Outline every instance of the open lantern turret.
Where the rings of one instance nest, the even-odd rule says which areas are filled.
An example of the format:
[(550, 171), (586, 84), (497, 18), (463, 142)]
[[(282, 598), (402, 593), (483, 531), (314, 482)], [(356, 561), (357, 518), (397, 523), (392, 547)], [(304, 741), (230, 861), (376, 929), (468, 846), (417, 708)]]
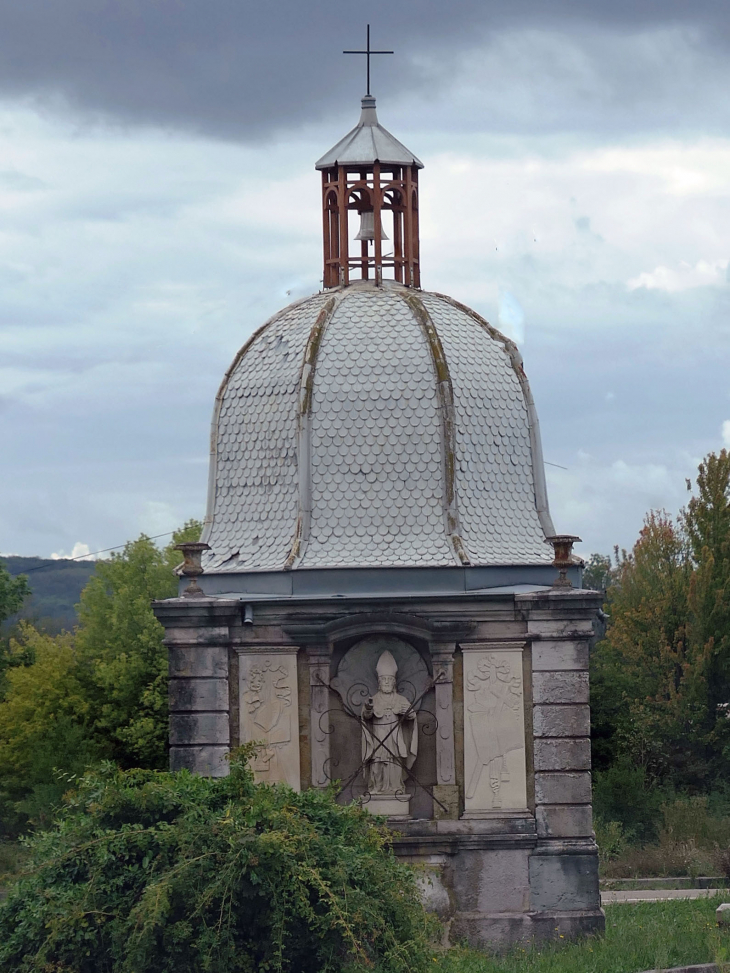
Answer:
[[(324, 241), (324, 288), (346, 285), (353, 279), (370, 279), (377, 283), (388, 277), (407, 286), (420, 287), (418, 208), (418, 171), (424, 164), (378, 123), (374, 96), (366, 95), (362, 100), (362, 109), (359, 124), (316, 163), (316, 168), (322, 172), (323, 231)], [(350, 213), (359, 216), (359, 221), (350, 220)], [(350, 241), (353, 241), (353, 256), (350, 255)], [(386, 241), (393, 247), (384, 248)], [(359, 242), (359, 255), (355, 252)]]

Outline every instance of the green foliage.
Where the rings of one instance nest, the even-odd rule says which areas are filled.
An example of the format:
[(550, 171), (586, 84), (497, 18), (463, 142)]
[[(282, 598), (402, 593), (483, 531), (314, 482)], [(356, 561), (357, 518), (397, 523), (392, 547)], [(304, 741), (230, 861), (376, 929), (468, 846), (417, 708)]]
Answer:
[[(20, 610), (30, 591), (26, 577), (22, 575), (15, 577), (11, 576), (4, 564), (0, 561), (0, 625)], [(3, 697), (7, 687), (6, 675), (8, 670), (14, 664), (5, 639), (0, 639), (0, 702)]]
[[(592, 557), (589, 568), (596, 577), (603, 571), (609, 582), (607, 594), (608, 630), (591, 654), (591, 694), (593, 762), (596, 769), (595, 807), (606, 822), (617, 821), (634, 840), (650, 840), (656, 804), (667, 787), (693, 796), (719, 791), (730, 776), (730, 560), (730, 454), (725, 450), (708, 456), (699, 466), (696, 491), (675, 524), (665, 512), (650, 512), (632, 553), (617, 555), (613, 567), (601, 555)], [(681, 845), (665, 831), (665, 851)]]
[(583, 576), (583, 587), (588, 589), (600, 591), (608, 589), (613, 582), (614, 574), (614, 567), (610, 557), (594, 553), (589, 558), (584, 569)]
[(337, 806), (331, 794), (312, 790), (298, 794), (283, 786), (255, 785), (243, 752), (233, 756), (230, 777), (213, 779), (151, 771), (121, 771), (109, 765), (81, 779), (74, 794), (68, 796), (57, 827), (28, 839), (31, 858), (25, 873), (0, 908), (0, 971), (11, 973), (199, 973), (230, 973), (375, 971), (405, 973), (425, 970), (429, 954), (425, 919), (412, 870), (397, 861), (387, 847), (387, 832), (358, 806)]
[(27, 623), (21, 623), (22, 642), (11, 640), (11, 658), (17, 656), (31, 660), (32, 664), (13, 666), (7, 673), (8, 686), (5, 699), (0, 705), (0, 834), (13, 832), (25, 817), (40, 824), (47, 823), (47, 816), (66, 788), (65, 782), (54, 776), (54, 768), (61, 767), (70, 772), (79, 772), (98, 755), (98, 746), (94, 741), (89, 718), (90, 706), (84, 686), (79, 678), (72, 636), (65, 634), (55, 638), (39, 633)]
[(22, 575), (12, 577), (3, 563), (0, 561), (0, 623), (20, 610), (24, 601), (30, 594), (30, 590), (26, 576)]
[(589, 938), (576, 942), (561, 941), (529, 947), (516, 947), (503, 957), (487, 957), (482, 953), (470, 950), (452, 950), (438, 962), (432, 962), (432, 973), (634, 973), (641, 970), (657, 970), (692, 964), (726, 961), (730, 955), (730, 933), (717, 928), (714, 911), (724, 899), (720, 897), (693, 901), (672, 901), (634, 905), (618, 904), (606, 907), (606, 938)]
[(710, 454), (700, 466), (697, 481), (698, 493), (690, 501), (683, 518), (694, 569), (689, 592), (688, 638), (702, 659), (707, 689), (707, 712), (703, 716), (702, 727), (711, 765), (717, 777), (726, 779), (730, 763), (730, 727), (725, 708), (730, 701), (730, 454), (723, 449), (719, 455)]
[(202, 524), (191, 520), (176, 534), (168, 547), (161, 549), (145, 536), (127, 544), (122, 552), (97, 565), (97, 569), (82, 593), (79, 609), (80, 624), (76, 634), (76, 645), (81, 664), (87, 666), (95, 730), (109, 744), (109, 757), (123, 766), (165, 767), (167, 760), (167, 652), (163, 644), (164, 630), (150, 608), (152, 600), (173, 597), (177, 592), (177, 580), (172, 569), (182, 560), (174, 545), (199, 538)]
[(594, 816), (594, 829), (599, 851), (599, 865), (602, 869), (608, 864), (626, 855), (631, 846), (631, 835), (627, 834), (622, 824), (618, 821), (604, 821), (600, 816)]
[(593, 783), (593, 806), (596, 817), (605, 822), (620, 823), (623, 835), (630, 840), (649, 841), (656, 838), (658, 834), (663, 796), (661, 790), (648, 784), (646, 771), (642, 766), (630, 763), (625, 757), (605, 770), (594, 774)]
[(596, 830), (602, 874), (606, 878), (625, 878), (649, 876), (689, 876), (727, 874), (730, 863), (730, 821), (724, 799), (715, 795), (681, 796), (667, 794), (656, 817), (659, 832), (656, 842), (643, 845), (637, 841), (636, 833), (625, 829), (622, 822), (596, 818)]
[(16, 834), (27, 822), (43, 827), (67, 786), (64, 776), (82, 773), (86, 767), (106, 757), (125, 767), (163, 768), (167, 762), (167, 654), (163, 642), (163, 629), (153, 615), (150, 601), (175, 595), (178, 584), (172, 568), (181, 561), (174, 544), (200, 536), (201, 523), (192, 521), (174, 535), (173, 542), (161, 551), (145, 536), (127, 544), (122, 552), (97, 565), (97, 570), (82, 593), (77, 632), (53, 637), (37, 632), (29, 623), (21, 623), (5, 657), (6, 665), (0, 700), (0, 834)]
[(665, 513), (650, 513), (631, 555), (618, 560), (608, 601), (611, 623), (606, 637), (596, 648), (591, 657), (592, 709), (595, 722), (596, 766), (602, 769), (620, 757), (645, 769), (651, 779), (661, 779), (671, 774), (700, 777), (705, 774), (702, 733), (697, 724), (697, 705), (702, 705), (706, 692), (702, 662), (688, 645), (686, 635), (691, 568), (683, 537)]
[(730, 816), (713, 814), (708, 795), (697, 795), (686, 798), (680, 798), (668, 801), (662, 805), (663, 831), (674, 842), (693, 842), (700, 848), (730, 847)]
[(12, 881), (19, 874), (27, 859), (27, 853), (25, 848), (16, 842), (4, 841), (0, 839), (0, 899), (4, 898), (4, 887), (8, 881)]

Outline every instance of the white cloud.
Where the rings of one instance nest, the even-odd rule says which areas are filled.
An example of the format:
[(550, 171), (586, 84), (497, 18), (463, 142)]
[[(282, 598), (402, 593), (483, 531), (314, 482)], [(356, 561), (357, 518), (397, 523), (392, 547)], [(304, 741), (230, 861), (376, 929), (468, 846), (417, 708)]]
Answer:
[[(455, 293), (497, 321), (500, 297), (506, 291), (518, 298), (533, 334), (547, 315), (561, 331), (603, 328), (599, 313), (615, 333), (624, 323), (635, 334), (637, 303), (648, 290), (658, 295), (687, 292), (704, 284), (722, 285), (730, 251), (730, 139), (700, 139), (686, 143), (666, 140), (657, 143), (578, 147), (572, 139), (459, 138), (448, 153), (441, 152), (434, 137), (421, 136), (435, 143), (421, 182), (424, 281), (435, 289)], [(641, 325), (665, 335), (678, 318), (652, 315), (647, 307), (641, 309)], [(645, 268), (661, 268), (638, 275)]]
[(67, 554), (62, 551), (51, 553), (50, 558), (54, 560), (63, 559), (69, 559), (87, 561), (92, 561), (96, 558), (91, 554), (91, 550), (88, 544), (78, 541), (74, 545), (70, 554)]
[(730, 449), (730, 420), (725, 420), (722, 424), (721, 432), (723, 443), (726, 448)]
[(525, 339), (525, 317), (523, 309), (517, 299), (508, 291), (504, 291), (500, 297), (498, 309), (498, 320), (500, 330), (507, 336), (519, 344), (523, 344)]
[(639, 288), (655, 289), (671, 292), (675, 292), (695, 287), (718, 285), (727, 283), (728, 259), (711, 261), (700, 260), (694, 266), (682, 261), (674, 270), (664, 266), (658, 266), (651, 272), (644, 272), (626, 282), (629, 290), (635, 290)]

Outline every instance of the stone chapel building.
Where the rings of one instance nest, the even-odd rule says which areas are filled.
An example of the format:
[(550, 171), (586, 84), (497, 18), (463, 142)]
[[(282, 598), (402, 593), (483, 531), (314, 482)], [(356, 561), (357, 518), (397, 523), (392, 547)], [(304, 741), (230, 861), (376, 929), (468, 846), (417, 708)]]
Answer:
[(214, 404), (207, 516), (202, 542), (186, 548), (180, 597), (155, 603), (170, 652), (170, 766), (210, 775), (227, 774), (226, 753), (244, 741), (261, 741), (254, 768), (259, 780), (287, 782), (295, 790), (337, 783), (340, 802), (356, 801), (390, 818), (399, 857), (428, 866), (427, 899), (449, 925), (452, 940), (467, 939), (475, 945), (601, 930), (596, 841), (592, 832), (587, 650), (601, 595), (581, 588), (581, 562), (569, 554), (573, 537), (556, 537), (548, 506), (537, 414), (518, 349), (474, 311), (448, 296), (421, 290), (418, 226), (419, 160), (378, 123), (374, 98), (366, 96), (358, 125), (321, 159), (324, 247), (324, 290), (276, 313), (240, 350), (225, 376)]

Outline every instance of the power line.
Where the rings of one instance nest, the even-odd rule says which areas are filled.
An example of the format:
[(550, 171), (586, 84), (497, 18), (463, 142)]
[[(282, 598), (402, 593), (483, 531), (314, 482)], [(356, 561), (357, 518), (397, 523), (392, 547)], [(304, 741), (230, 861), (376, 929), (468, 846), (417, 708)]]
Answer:
[[(126, 543), (118, 545), (87, 554), (79, 555), (75, 557), (52, 559), (51, 563), (48, 563), (27, 569), (21, 573), (26, 574), (52, 567), (55, 560), (73, 561), (77, 561), (95, 558), (100, 554), (122, 549), (126, 546)], [(174, 531), (171, 531), (155, 535), (150, 536), (146, 539), (153, 540), (173, 535)], [(567, 467), (544, 460), (545, 465), (548, 465), (568, 471)]]
[[(87, 554), (81, 555), (75, 557), (52, 559), (51, 562), (27, 569), (20, 573), (27, 574), (36, 571), (52, 567), (55, 560), (76, 561), (94, 558), (100, 554), (122, 549), (126, 546), (126, 543)], [(150, 536), (146, 538), (152, 540), (170, 536), (176, 532), (171, 531), (155, 535)]]

